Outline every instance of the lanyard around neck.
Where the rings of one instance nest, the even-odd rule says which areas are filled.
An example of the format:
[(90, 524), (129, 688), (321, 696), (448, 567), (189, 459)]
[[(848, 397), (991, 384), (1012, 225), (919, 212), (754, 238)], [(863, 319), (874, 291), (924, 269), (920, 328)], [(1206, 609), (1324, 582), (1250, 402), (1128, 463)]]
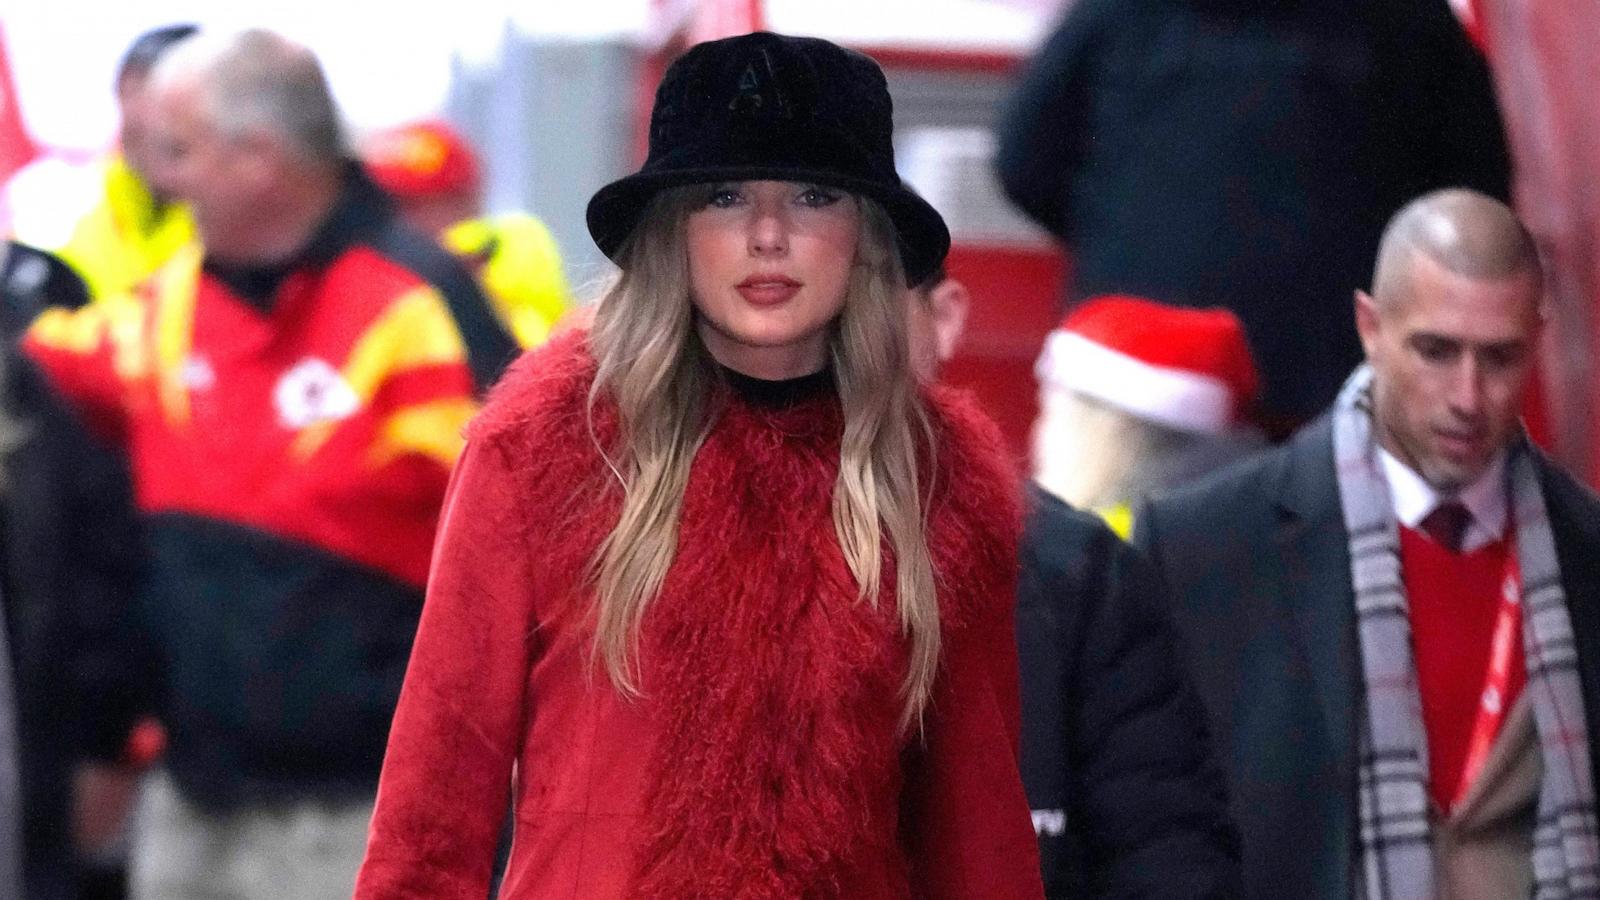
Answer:
[(1523, 594), (1515, 542), (1508, 545), (1503, 577), (1501, 578), (1499, 606), (1491, 638), (1489, 662), (1459, 782), (1452, 794), (1452, 810), (1460, 805), (1481, 773), (1507, 714), (1513, 667), (1521, 641), (1523, 612)]

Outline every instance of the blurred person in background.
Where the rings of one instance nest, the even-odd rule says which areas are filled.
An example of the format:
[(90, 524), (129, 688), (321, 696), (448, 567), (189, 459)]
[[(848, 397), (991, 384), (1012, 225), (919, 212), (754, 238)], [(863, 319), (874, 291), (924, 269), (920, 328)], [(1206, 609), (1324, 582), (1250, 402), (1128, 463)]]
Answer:
[(153, 110), (148, 87), (149, 75), (163, 54), (198, 30), (193, 24), (176, 24), (150, 30), (140, 35), (128, 48), (117, 67), (114, 84), (120, 120), (117, 148), (93, 169), (98, 182), (94, 205), (75, 225), (65, 244), (54, 249), (86, 282), (94, 299), (126, 293), (154, 272), (182, 246), (193, 239), (194, 227), (187, 209), (173, 197), (162, 179), (152, 133)]
[[(119, 747), (113, 736), (100, 735), (94, 752), (85, 760), (82, 747), (68, 745), (52, 751), (75, 777), (72, 827), (76, 852), (72, 871), (62, 876), (75, 878), (83, 900), (115, 900), (125, 895), (127, 819), (141, 772), (152, 756), (140, 748), (154, 748), (160, 741), (143, 721), (125, 732), (129, 740)], [(18, 339), (39, 314), (50, 308), (77, 309), (90, 302), (86, 286), (74, 270), (52, 254), (12, 241), (0, 246), (0, 333), (8, 342)], [(78, 699), (92, 703), (62, 700), (63, 714), (90, 714), (108, 730), (128, 725), (137, 712), (119, 683), (114, 690)], [(104, 620), (119, 623), (114, 633), (94, 636), (103, 650), (119, 646), (133, 651), (139, 641), (132, 606), (108, 604), (103, 608)], [(30, 372), (11, 383), (24, 389), (29, 402), (23, 404), (21, 416), (35, 415), (49, 423), (71, 419), (52, 392), (29, 388), (37, 377)], [(87, 482), (96, 484), (106, 479), (97, 470), (126, 466), (123, 461), (102, 459), (109, 451), (98, 448), (74, 448), (62, 453), (68, 470), (82, 458)], [(49, 442), (59, 447), (66, 443), (58, 434), (74, 434), (75, 420), (46, 429), (57, 435)], [(126, 598), (135, 587), (130, 579), (120, 585)], [(39, 514), (23, 512), (14, 519), (23, 523)], [(138, 552), (132, 545), (122, 549), (131, 562)], [(28, 362), (19, 359), (14, 364), (28, 370)], [(132, 516), (126, 495), (123, 513)], [(132, 682), (148, 682), (148, 677), (134, 677)], [(83, 515), (69, 508), (66, 515)], [(58, 776), (39, 774), (46, 781)], [(60, 663), (70, 670), (72, 662)]]
[(73, 798), (75, 775), (90, 761), (118, 762), (137, 695), (124, 677), (138, 646), (134, 596), (143, 560), (127, 470), (119, 456), (92, 439), (27, 359), (16, 352), (12, 340), (42, 306), (85, 302), (82, 284), (67, 269), (48, 266), (43, 255), (14, 244), (4, 246), (0, 298), (5, 309), (0, 346), (0, 546), (0, 709), (0, 881), (0, 896), (44, 900), (71, 900), (90, 895), (74, 837)]
[(0, 308), (0, 333), (15, 340), (39, 314), (49, 307), (78, 308), (90, 301), (86, 285), (73, 269), (55, 255), (15, 241), (2, 241), (0, 245), (0, 298), (4, 301)]
[(1033, 479), (1041, 488), (1071, 506), (1100, 514), (1124, 539), (1131, 533), (1131, 504), (1148, 494), (1187, 482), (1234, 461), (1265, 444), (1260, 431), (1250, 423), (1257, 395), (1257, 375), (1239, 318), (1224, 309), (1184, 309), (1130, 296), (1093, 297), (1071, 312), (1048, 338), (1035, 369), (1039, 385), (1040, 411), (1034, 425), (1031, 450)]
[(998, 171), (1010, 199), (1066, 245), (1073, 260), (1068, 305), (1099, 294), (1134, 294), (1189, 307), (1226, 307), (1239, 315), (1262, 374), (1259, 420), (1276, 441), (1322, 410), (1360, 356), (1347, 298), (1367, 277), (1383, 225), (1403, 203), (1432, 188), (1464, 185), (1505, 200), (1511, 167), (1487, 67), (1443, 0), (1082, 0), (1068, 5), (1063, 20), (1026, 68), (1000, 117)]
[(461, 323), (465, 313), (498, 332), (486, 302), (454, 258), (394, 220), (388, 201), (345, 153), (341, 126), (319, 63), (308, 50), (268, 31), (195, 35), (168, 51), (150, 76), (151, 138), (166, 184), (193, 212), (201, 242), (184, 247), (133, 294), (39, 317), (24, 346), (96, 430), (128, 453), (151, 553), (144, 611), (161, 664), (161, 690), (150, 699), (169, 735), (162, 766), (144, 790), (133, 852), (132, 895), (148, 900), (348, 897), (362, 850), (387, 733), (415, 629), (440, 501), (478, 395), (511, 348), (475, 344)]
[(1023, 705), (1022, 773), (1032, 812), (1047, 897), (1058, 900), (1086, 897), (1133, 897), (1178, 900), (1232, 900), (1239, 892), (1240, 860), (1238, 833), (1229, 815), (1225, 782), (1171, 619), (1167, 589), (1143, 554), (1123, 541), (1098, 516), (1075, 509), (1034, 486), (1023, 537), (1016, 617)]
[(964, 332), (971, 302), (970, 292), (962, 282), (949, 276), (941, 265), (925, 280), (908, 291), (908, 315), (909, 341), (913, 370), (925, 381), (931, 382), (937, 379), (939, 367), (954, 356)]
[[(1016, 619), (1023, 707), (1022, 774), (1032, 813), (1046, 895), (1054, 900), (1101, 896), (1225, 900), (1238, 892), (1238, 834), (1228, 816), (1222, 774), (1211, 752), (1203, 711), (1182, 667), (1167, 608), (1167, 594), (1146, 559), (1097, 519), (1034, 487), (1022, 536)], [(915, 368), (926, 381), (936, 379), (938, 366), (954, 356), (971, 300), (965, 287), (941, 268), (910, 292), (910, 349)], [(1051, 427), (1073, 429), (1074, 423), (1057, 418)]]
[(524, 349), (544, 343), (553, 327), (572, 306), (556, 243), (544, 223), (526, 213), (483, 214), (482, 168), (477, 154), (463, 137), (444, 122), (430, 121), (407, 125), (374, 135), (363, 147), (363, 162), (375, 182), (397, 200), (401, 217), (424, 233), (435, 237), (475, 274), (503, 324)]
[(598, 190), (586, 212), (591, 235), (622, 272), (586, 331), (569, 332), (523, 358), (476, 422), (452, 484), (424, 615), (389, 747), (358, 898), (482, 899), (508, 789), (516, 789), (518, 828), (501, 897), (749, 897), (994, 899), (1042, 896), (1017, 764), (1017, 695), (1012, 613), (1019, 515), (1015, 480), (995, 429), (968, 403), (920, 384), (907, 348), (907, 291), (941, 264), (950, 242), (942, 217), (902, 183), (894, 167), (891, 103), (883, 73), (868, 57), (821, 40), (758, 33), (695, 45), (666, 70), (652, 107), (650, 153), (640, 171)]
[(1329, 412), (1283, 445), (1212, 478), (1157, 498), (1138, 513), (1135, 536), (1175, 593), (1174, 615), (1226, 769), (1233, 813), (1241, 826), (1246, 898), (1331, 900), (1485, 900), (1595, 897), (1600, 838), (1594, 791), (1600, 716), (1600, 499), (1529, 443), (1518, 417), (1546, 316), (1542, 268), (1533, 239), (1505, 204), (1473, 191), (1446, 190), (1425, 195), (1400, 210), (1384, 234), (1369, 292), (1355, 291), (1355, 317), (1365, 356)]

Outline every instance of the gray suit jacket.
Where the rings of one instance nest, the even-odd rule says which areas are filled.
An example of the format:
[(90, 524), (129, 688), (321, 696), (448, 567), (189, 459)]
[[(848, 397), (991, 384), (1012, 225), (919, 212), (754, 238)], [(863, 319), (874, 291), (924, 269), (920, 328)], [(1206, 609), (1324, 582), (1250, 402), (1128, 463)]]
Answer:
[[(1216, 753), (1227, 774), (1232, 814), (1241, 829), (1245, 896), (1265, 900), (1289, 897), (1346, 900), (1352, 895), (1351, 871), (1356, 859), (1356, 733), (1361, 676), (1347, 543), (1334, 474), (1330, 420), (1323, 416), (1286, 443), (1203, 482), (1159, 499), (1137, 512), (1135, 542), (1148, 553), (1173, 591), (1174, 616), (1196, 686), (1207, 709)], [(1538, 463), (1576, 636), (1592, 748), (1600, 743), (1600, 500), (1541, 455)]]

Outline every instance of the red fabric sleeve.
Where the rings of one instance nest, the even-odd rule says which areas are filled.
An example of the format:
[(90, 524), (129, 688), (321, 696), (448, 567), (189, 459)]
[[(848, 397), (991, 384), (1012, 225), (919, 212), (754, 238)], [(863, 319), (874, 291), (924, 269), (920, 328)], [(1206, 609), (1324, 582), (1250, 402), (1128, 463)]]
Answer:
[(25, 334), (21, 345), (26, 354), (45, 372), (54, 389), (62, 394), (99, 437), (118, 444), (126, 434), (124, 405), (126, 389), (117, 371), (115, 334), (121, 330), (130, 345), (122, 351), (131, 359), (138, 355), (138, 329), (145, 311), (138, 303), (126, 298), (94, 303), (77, 310), (53, 308), (43, 312)]
[(424, 609), (389, 740), (366, 856), (354, 894), (358, 900), (397, 898), (481, 900), (487, 895), (497, 838), (509, 804), (511, 776), (524, 725), (525, 690), (534, 637), (530, 571), (514, 476), (501, 449), (493, 443), (470, 442), (454, 472), (444, 505)]
[(925, 720), (924, 747), (910, 768), (904, 808), (915, 896), (935, 900), (1035, 900), (1044, 898), (1037, 846), (1019, 769), (1020, 707), (1018, 664), (1011, 597), (994, 604), (1001, 614), (946, 634), (943, 652), (943, 669)]

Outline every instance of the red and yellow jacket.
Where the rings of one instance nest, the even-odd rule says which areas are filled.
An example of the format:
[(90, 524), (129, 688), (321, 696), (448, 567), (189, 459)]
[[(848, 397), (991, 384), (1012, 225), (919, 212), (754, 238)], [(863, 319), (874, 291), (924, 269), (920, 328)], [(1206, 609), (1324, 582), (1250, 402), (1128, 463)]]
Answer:
[(152, 549), (148, 618), (167, 675), (162, 714), (171, 735), (168, 765), (192, 799), (220, 808), (257, 794), (371, 790), (418, 615), (440, 502), (479, 390), (453, 306), (423, 273), (437, 266), (424, 241), (395, 240), (391, 218), (363, 204), (364, 190), (352, 190), (301, 258), (262, 282), (206, 264), (197, 245), (182, 250), (135, 294), (73, 311), (47, 311), (32, 327), (24, 346), (95, 428), (127, 450)]

